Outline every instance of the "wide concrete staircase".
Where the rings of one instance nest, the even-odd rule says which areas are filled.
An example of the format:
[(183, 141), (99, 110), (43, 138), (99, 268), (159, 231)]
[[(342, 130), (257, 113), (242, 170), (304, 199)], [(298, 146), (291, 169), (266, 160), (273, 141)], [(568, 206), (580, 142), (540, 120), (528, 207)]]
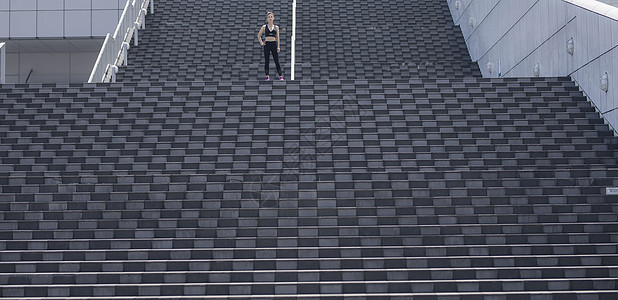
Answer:
[[(209, 55), (187, 63), (185, 51), (197, 55), (203, 48), (186, 42), (169, 52), (162, 40), (191, 38), (160, 26), (183, 19), (250, 24), (269, 8), (256, 1), (159, 1), (156, 15), (149, 15), (143, 42), (130, 52), (130, 65), (115, 84), (0, 85), (0, 299), (228, 299), (239, 298), (408, 299), (615, 299), (618, 295), (618, 197), (606, 194), (606, 188), (618, 186), (618, 140), (569, 78), (483, 79), (469, 58), (460, 34), (450, 21), (445, 1), (395, 1), (383, 5), (373, 1), (335, 2), (303, 1), (298, 22), (319, 36), (336, 24), (340, 27), (324, 43), (348, 45), (358, 38), (342, 32), (359, 32), (375, 18), (390, 28), (418, 28), (414, 31), (380, 30), (382, 40), (405, 46), (385, 51), (391, 59), (404, 63), (399, 74), (381, 63), (351, 53), (378, 53), (364, 41), (347, 52), (334, 46), (324, 60), (310, 55), (324, 46), (311, 42), (309, 33), (300, 34), (300, 81), (261, 82), (260, 49), (248, 56), (230, 55), (235, 69)], [(237, 47), (253, 52), (256, 28), (251, 27), (250, 41)], [(283, 20), (288, 13), (288, 3), (276, 14)], [(433, 38), (447, 28), (447, 38)]]

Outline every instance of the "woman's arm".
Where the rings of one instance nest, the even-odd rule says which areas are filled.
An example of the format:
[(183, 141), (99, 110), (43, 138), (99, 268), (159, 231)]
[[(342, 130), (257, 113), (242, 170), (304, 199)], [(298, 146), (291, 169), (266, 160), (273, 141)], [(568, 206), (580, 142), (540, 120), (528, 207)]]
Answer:
[(279, 26), (277, 26), (277, 52), (280, 52), (280, 40), (279, 35), (280, 33)]
[(263, 25), (258, 33), (257, 38), (258, 36), (258, 40), (260, 44), (260, 45), (264, 46), (264, 42), (263, 44), (261, 37), (264, 32), (265, 28), (265, 25)]

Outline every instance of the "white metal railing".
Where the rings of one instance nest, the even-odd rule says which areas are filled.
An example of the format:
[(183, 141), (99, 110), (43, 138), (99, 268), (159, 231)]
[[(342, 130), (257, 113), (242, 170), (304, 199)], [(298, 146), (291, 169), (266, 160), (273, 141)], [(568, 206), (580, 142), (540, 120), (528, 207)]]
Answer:
[(7, 43), (4, 42), (0, 43), (0, 84), (5, 84), (6, 82), (6, 44)]
[(116, 74), (118, 70), (118, 66), (122, 64), (126, 66), (129, 46), (129, 42), (134, 38), (134, 45), (138, 46), (138, 30), (145, 27), (145, 18), (148, 6), (150, 6), (150, 13), (154, 12), (154, 0), (127, 0), (126, 4), (115, 31), (113, 35), (107, 34), (88, 81), (90, 83), (115, 81)]
[(291, 48), (291, 80), (295, 80), (295, 50), (296, 30), (296, 0), (293, 0), (292, 22), (292, 27)]

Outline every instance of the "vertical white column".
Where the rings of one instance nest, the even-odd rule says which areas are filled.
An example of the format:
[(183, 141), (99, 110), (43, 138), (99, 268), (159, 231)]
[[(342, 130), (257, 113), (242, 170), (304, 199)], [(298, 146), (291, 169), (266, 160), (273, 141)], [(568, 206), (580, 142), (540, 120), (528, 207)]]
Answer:
[(295, 48), (296, 28), (296, 0), (293, 0), (293, 10), (292, 23), (291, 52), (291, 80), (295, 80)]
[(145, 29), (145, 20), (147, 13), (147, 9), (145, 8), (142, 9), (141, 18), (141, 29)]
[(7, 45), (3, 42), (1, 43), (0, 44), (0, 84), (5, 84), (6, 82), (6, 49), (5, 45)]
[(139, 22), (135, 22), (134, 25), (134, 31), (133, 29), (134, 38), (133, 36), (134, 42), (134, 46), (138, 46), (139, 32), (140, 25)]
[(122, 45), (123, 60), (123, 66), (127, 66), (128, 64), (128, 51), (130, 47), (129, 43), (127, 42), (123, 42)]

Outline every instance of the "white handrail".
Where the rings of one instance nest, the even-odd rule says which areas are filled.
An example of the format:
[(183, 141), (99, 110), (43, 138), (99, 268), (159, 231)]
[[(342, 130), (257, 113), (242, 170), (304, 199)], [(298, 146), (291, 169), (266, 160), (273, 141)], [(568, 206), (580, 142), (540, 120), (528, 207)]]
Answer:
[[(143, 29), (147, 8), (150, 4), (150, 11), (153, 12), (154, 0), (127, 0), (125, 7), (117, 25), (116, 29), (113, 35), (107, 34), (88, 81), (90, 83), (115, 81), (115, 74), (110, 74), (110, 71), (115, 70), (118, 65), (127, 63), (128, 50), (130, 41), (141, 25)], [(136, 46), (138, 41), (135, 41)], [(137, 39), (137, 35), (134, 36)]]
[(6, 82), (6, 44), (7, 43), (4, 42), (0, 43), (0, 84), (5, 84)]
[(296, 0), (293, 0), (293, 6), (292, 27), (291, 48), (291, 80), (295, 80), (295, 49), (296, 29)]

